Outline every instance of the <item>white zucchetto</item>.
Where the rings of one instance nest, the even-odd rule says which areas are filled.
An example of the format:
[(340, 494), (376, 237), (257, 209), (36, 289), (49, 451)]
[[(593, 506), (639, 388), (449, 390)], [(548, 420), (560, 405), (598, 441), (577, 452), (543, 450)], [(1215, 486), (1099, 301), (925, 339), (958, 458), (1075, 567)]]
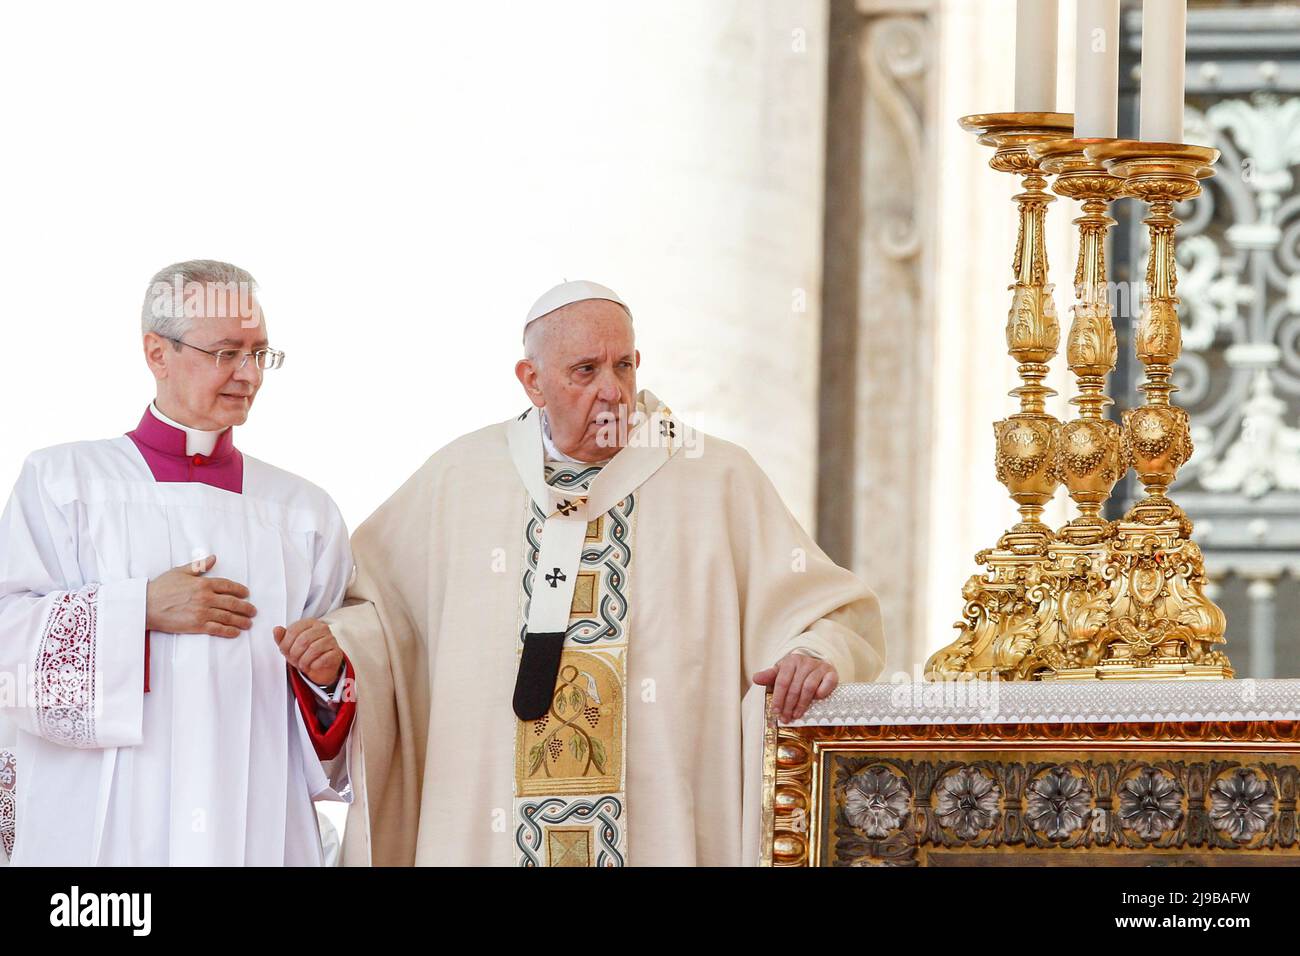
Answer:
[(594, 282), (579, 280), (567, 281), (553, 287), (536, 300), (528, 312), (524, 324), (525, 330), (531, 322), (567, 305), (590, 299), (602, 299), (614, 302), (623, 307), (631, 318), (630, 309), (612, 289)]

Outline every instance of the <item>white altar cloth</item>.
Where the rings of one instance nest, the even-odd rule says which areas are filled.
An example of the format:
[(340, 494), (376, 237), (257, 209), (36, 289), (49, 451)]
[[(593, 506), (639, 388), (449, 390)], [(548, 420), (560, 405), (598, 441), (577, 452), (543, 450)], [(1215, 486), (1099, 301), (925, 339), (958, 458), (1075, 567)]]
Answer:
[(1181, 681), (1000, 682), (978, 681), (882, 683), (852, 683), (841, 685), (830, 696), (811, 705), (803, 718), (780, 723), (784, 726), (816, 726), (1051, 723), (1170, 722), (1300, 720), (1300, 679)]

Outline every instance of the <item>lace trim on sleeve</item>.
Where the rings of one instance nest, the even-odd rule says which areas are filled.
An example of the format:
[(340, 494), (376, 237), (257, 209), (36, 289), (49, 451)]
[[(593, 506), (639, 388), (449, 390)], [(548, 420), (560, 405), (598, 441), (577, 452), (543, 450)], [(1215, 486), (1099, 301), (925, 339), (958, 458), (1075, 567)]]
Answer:
[(16, 809), (16, 756), (12, 751), (0, 749), (0, 846), (8, 858), (12, 860), (16, 827), (15, 823)]
[(56, 600), (47, 620), (36, 659), (37, 701), (37, 718), (40, 735), (55, 743), (80, 748), (97, 747), (95, 728), (96, 704), (96, 685), (95, 676), (98, 585), (92, 585), (66, 594)]

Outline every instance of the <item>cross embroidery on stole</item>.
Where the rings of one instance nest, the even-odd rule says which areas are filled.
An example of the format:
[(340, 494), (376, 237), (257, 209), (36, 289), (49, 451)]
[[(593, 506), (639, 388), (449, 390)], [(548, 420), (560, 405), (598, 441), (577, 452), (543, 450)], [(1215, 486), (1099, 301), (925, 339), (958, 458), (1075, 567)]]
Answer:
[[(607, 512), (588, 522), (556, 683), (548, 713), (533, 721), (516, 720), (515, 801), (515, 849), (518, 866), (625, 866), (627, 849), (625, 784), (627, 611), (626, 592), (634, 526), (635, 496), (630, 493)], [(540, 538), (546, 515), (531, 501), (525, 537), (522, 621), (527, 622), (532, 589), (543, 582), (553, 588), (564, 577), (560, 568), (539, 573)], [(554, 488), (585, 490), (601, 469), (597, 466), (547, 465), (546, 482)], [(527, 623), (518, 632), (521, 649)]]

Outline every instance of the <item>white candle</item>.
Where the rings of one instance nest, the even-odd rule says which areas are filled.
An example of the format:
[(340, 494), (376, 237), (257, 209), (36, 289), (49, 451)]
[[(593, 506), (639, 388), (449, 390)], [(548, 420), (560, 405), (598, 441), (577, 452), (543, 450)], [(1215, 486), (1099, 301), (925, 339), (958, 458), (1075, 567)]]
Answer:
[(1143, 0), (1140, 111), (1140, 137), (1143, 141), (1182, 143), (1185, 80), (1186, 0)]
[(1075, 98), (1075, 114), (1074, 135), (1078, 138), (1114, 138), (1117, 134), (1119, 27), (1120, 0), (1077, 0)]
[(1055, 110), (1057, 59), (1057, 44), (1058, 0), (1017, 0), (1016, 13), (1016, 47), (1014, 108), (1016, 112), (1051, 112)]

